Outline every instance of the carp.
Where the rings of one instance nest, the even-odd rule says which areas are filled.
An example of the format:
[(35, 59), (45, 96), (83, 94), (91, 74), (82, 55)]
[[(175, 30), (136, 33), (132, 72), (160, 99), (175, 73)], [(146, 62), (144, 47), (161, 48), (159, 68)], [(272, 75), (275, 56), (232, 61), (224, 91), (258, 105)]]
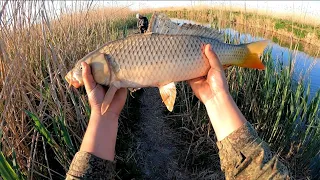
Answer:
[(171, 21), (165, 14), (155, 12), (151, 18), (149, 27), (146, 33), (132, 35), (125, 38), (109, 42), (87, 55), (77, 62), (75, 66), (65, 77), (70, 86), (77, 88), (83, 85), (81, 62), (85, 62), (90, 65), (94, 80), (98, 83), (109, 87), (102, 105), (101, 110), (102, 115), (106, 111), (117, 89), (122, 88), (127, 88), (132, 91), (145, 87), (158, 87), (163, 101), (169, 111), (173, 110), (176, 94), (175, 82), (184, 81), (207, 75), (210, 65), (204, 54), (203, 48), (205, 44), (210, 44), (213, 50), (217, 55), (222, 65), (227, 67), (232, 65), (242, 67), (259, 69), (263, 70), (265, 68), (259, 57), (269, 42), (261, 41), (245, 44), (235, 45), (224, 43), (224, 34), (216, 30), (198, 25), (186, 24), (179, 25)]

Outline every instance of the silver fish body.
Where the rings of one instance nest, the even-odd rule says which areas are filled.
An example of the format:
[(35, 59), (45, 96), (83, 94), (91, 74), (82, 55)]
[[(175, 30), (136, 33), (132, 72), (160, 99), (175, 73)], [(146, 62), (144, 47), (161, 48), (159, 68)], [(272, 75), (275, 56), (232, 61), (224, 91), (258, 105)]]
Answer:
[(204, 44), (210, 44), (220, 60), (222, 65), (238, 64), (244, 58), (247, 53), (245, 46), (241, 45), (233, 45), (222, 43), (214, 39), (194, 36), (178, 35), (148, 34), (150, 35), (135, 35), (122, 40), (115, 41), (106, 45), (98, 51), (100, 53), (105, 54), (106, 60), (110, 65), (116, 80), (121, 81), (121, 87), (125, 87), (138, 88), (152, 86), (158, 87), (173, 82), (183, 81), (206, 75), (210, 67), (209, 63), (204, 57), (203, 50)]

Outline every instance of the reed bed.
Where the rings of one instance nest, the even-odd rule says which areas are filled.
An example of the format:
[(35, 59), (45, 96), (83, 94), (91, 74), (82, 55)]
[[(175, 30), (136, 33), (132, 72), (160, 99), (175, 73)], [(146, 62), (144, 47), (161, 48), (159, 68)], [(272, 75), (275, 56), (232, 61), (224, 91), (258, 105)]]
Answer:
[(215, 7), (216, 8), (201, 7), (202, 8), (161, 8), (157, 10), (168, 14), (171, 18), (188, 19), (203, 23), (209, 23), (214, 28), (221, 28), (219, 29), (230, 28), (234, 29), (242, 33), (250, 34), (253, 36), (265, 37), (281, 45), (282, 46), (303, 51), (313, 56), (319, 57), (320, 29), (320, 21), (312, 21), (312, 24), (308, 21), (303, 22), (292, 16), (290, 20), (287, 16), (282, 16), (277, 18), (272, 15), (251, 11), (247, 11), (239, 9)]
[[(62, 7), (64, 11), (57, 17), (57, 9), (50, 9), (53, 5), (43, 1), (15, 1), (15, 2), (2, 2), (1, 21), (1, 56), (0, 61), (1, 73), (0, 86), (1, 152), (12, 162), (6, 165), (9, 174), (13, 172), (20, 178), (27, 179), (63, 179), (74, 154), (78, 149), (84, 132), (86, 128), (90, 110), (83, 89), (78, 90), (69, 88), (64, 78), (68, 70), (72, 68), (75, 62), (104, 43), (127, 35), (127, 29), (132, 28), (136, 24), (134, 14), (127, 8), (110, 8), (91, 10), (90, 2), (77, 2), (77, 7), (68, 12), (66, 7)], [(0, 175), (6, 175), (2, 171)]]
[[(88, 122), (90, 110), (83, 88), (77, 89), (69, 88), (64, 78), (68, 70), (73, 66), (76, 61), (105, 42), (125, 37), (133, 31), (136, 23), (134, 13), (127, 8), (111, 8), (95, 9), (90, 2), (78, 2), (70, 10), (65, 6), (55, 9), (50, 3), (42, 1), (11, 1), (1, 3), (1, 24), (0, 45), (1, 49), (0, 64), (0, 164), (0, 174), (3, 179), (64, 179), (65, 175), (73, 156), (79, 147)], [(279, 68), (280, 60), (273, 60), (270, 56), (271, 48), (262, 58), (267, 66), (266, 71), (251, 70), (232, 67), (227, 70), (227, 76), (231, 93), (239, 107), (246, 117), (254, 126), (262, 138), (269, 143), (273, 152), (279, 154), (283, 162), (290, 168), (293, 178), (319, 178), (320, 166), (319, 158), (320, 146), (320, 134), (319, 115), (320, 91), (311, 99), (310, 94), (310, 86), (304, 87), (302, 80), (296, 81), (291, 78), (295, 59), (290, 59), (291, 65), (287, 67)], [(203, 106), (194, 96), (189, 86), (185, 83), (178, 83), (178, 95), (174, 112), (166, 114), (170, 126), (180, 134), (179, 146), (181, 151), (181, 159), (178, 164), (192, 173), (194, 178), (199, 179), (221, 177), (221, 172), (216, 172), (219, 168), (219, 160), (217, 155), (216, 140)], [(139, 177), (141, 173), (136, 161), (133, 157), (135, 153), (135, 133), (134, 120), (136, 115), (134, 111), (135, 101), (129, 97), (120, 119), (119, 137), (117, 144), (117, 179), (124, 179)], [(227, 37), (225, 42), (237, 44), (238, 40)], [(215, 18), (212, 14), (202, 14), (206, 19)], [(223, 16), (216, 15), (217, 21), (221, 20)], [(208, 20), (213, 23), (214, 19)]]

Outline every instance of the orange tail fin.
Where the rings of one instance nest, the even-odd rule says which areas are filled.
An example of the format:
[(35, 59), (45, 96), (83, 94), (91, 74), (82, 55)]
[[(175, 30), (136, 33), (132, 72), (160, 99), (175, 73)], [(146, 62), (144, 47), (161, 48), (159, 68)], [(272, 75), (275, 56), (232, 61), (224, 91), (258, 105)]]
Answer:
[(261, 62), (260, 58), (260, 54), (262, 54), (264, 49), (268, 45), (268, 41), (264, 40), (266, 41), (262, 41), (250, 43), (245, 45), (248, 51), (248, 53), (241, 64), (239, 64), (240, 67), (244, 67), (258, 69), (264, 70), (265, 68), (264, 64)]

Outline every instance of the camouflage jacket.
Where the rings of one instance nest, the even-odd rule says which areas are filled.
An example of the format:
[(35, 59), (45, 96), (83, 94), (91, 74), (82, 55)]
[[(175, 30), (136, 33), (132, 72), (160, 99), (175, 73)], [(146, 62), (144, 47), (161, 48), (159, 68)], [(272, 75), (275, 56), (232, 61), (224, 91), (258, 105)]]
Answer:
[[(240, 128), (221, 141), (217, 142), (219, 150), (219, 155), (221, 164), (221, 168), (224, 172), (227, 180), (232, 179), (289, 179), (289, 172), (286, 166), (283, 165), (279, 160), (277, 156), (273, 156), (267, 144), (259, 138), (253, 127), (248, 122)], [(110, 161), (104, 160), (89, 153), (85, 152), (78, 152), (75, 156), (71, 164), (66, 178), (67, 180), (92, 179), (114, 179), (115, 173), (115, 163)]]

